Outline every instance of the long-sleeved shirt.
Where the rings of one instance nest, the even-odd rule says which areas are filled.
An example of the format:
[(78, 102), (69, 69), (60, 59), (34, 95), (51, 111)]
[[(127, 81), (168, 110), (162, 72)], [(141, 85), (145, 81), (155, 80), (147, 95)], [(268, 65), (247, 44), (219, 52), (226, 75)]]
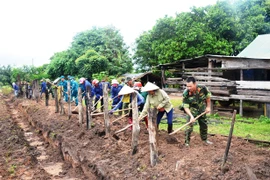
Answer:
[(66, 92), (67, 90), (67, 81), (65, 79), (64, 81), (60, 81), (59, 85), (58, 83), (59, 86), (63, 86), (63, 91)]
[[(137, 106), (139, 106), (145, 103), (143, 96), (141, 95), (136, 91), (135, 92), (137, 95)], [(112, 110), (114, 111), (118, 109), (119, 109), (119, 106), (120, 108), (123, 102), (122, 101), (124, 96), (122, 96), (120, 101), (119, 102)], [(130, 103), (132, 100), (132, 95), (130, 95)]]
[(143, 111), (142, 112), (140, 116), (141, 117), (142, 117), (148, 114), (147, 113), (149, 107), (160, 108), (164, 108), (167, 113), (170, 112), (170, 111), (173, 107), (171, 103), (168, 95), (164, 90), (160, 89), (154, 91), (156, 92), (152, 95), (149, 93), (146, 99), (146, 100)]
[(47, 87), (46, 82), (42, 82), (41, 85), (41, 92), (45, 92)]
[[(93, 88), (91, 84), (88, 80), (85, 80), (84, 84), (81, 86), (82, 92), (83, 93), (84, 92), (86, 92), (87, 88), (89, 88), (91, 92), (91, 96), (92, 98), (95, 94)], [(85, 93), (82, 95), (84, 96), (85, 94)]]
[(96, 97), (96, 99), (100, 99), (101, 96), (103, 96), (103, 92), (102, 83), (98, 83), (98, 85), (93, 87), (94, 93), (94, 94)]
[(111, 89), (111, 97), (112, 99), (116, 97), (117, 95), (118, 97), (118, 94), (122, 88), (124, 86), (120, 85), (117, 85), (117, 87), (112, 86)]

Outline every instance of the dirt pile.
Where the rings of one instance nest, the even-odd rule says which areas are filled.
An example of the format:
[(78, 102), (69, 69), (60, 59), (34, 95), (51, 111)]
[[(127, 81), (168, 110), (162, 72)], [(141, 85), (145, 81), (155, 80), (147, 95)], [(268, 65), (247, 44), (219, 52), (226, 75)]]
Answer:
[[(105, 138), (103, 116), (94, 117), (91, 130), (86, 130), (86, 125), (79, 127), (77, 115), (73, 115), (69, 121), (68, 116), (55, 113), (54, 102), (50, 100), (50, 106), (44, 107), (45, 102), (37, 103), (33, 101), (25, 100), (17, 105), (22, 112), (22, 116), (30, 122), (55, 148), (60, 150), (61, 154), (52, 154), (53, 158), (58, 158), (62, 156), (71, 163), (72, 167), (81, 169), (89, 179), (95, 174), (96, 178), (113, 179), (248, 179), (247, 171), (245, 165), (249, 166), (258, 179), (270, 179), (270, 151), (269, 147), (260, 147), (237, 138), (233, 138), (226, 166), (226, 171), (222, 172), (220, 168), (227, 141), (227, 137), (216, 136), (208, 137), (214, 144), (209, 146), (204, 144), (200, 139), (198, 134), (194, 133), (191, 139), (191, 146), (188, 148), (184, 146), (184, 133), (183, 131), (175, 135), (175, 139), (168, 137), (167, 131), (159, 131), (158, 140), (159, 163), (154, 167), (150, 167), (149, 138), (145, 125), (141, 123), (141, 130), (139, 142), (139, 150), (137, 154), (131, 156), (131, 131), (128, 130), (113, 137)], [(124, 118), (112, 124), (111, 129), (112, 133), (127, 125), (128, 120)]]

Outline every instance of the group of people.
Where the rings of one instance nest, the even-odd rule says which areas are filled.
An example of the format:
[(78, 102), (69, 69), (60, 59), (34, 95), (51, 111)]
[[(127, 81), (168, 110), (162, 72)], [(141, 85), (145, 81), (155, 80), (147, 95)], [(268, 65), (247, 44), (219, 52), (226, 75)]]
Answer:
[[(168, 133), (173, 133), (173, 106), (167, 93), (163, 90), (159, 88), (156, 84), (149, 82), (143, 87), (141, 82), (134, 82), (132, 78), (128, 77), (120, 83), (115, 78), (110, 83), (104, 81), (100, 82), (95, 78), (91, 83), (85, 78), (79, 78), (79, 85), (72, 76), (68, 76), (68, 80), (65, 80), (65, 76), (61, 76), (61, 80), (58, 86), (63, 86), (63, 95), (65, 100), (68, 101), (67, 90), (67, 81), (70, 81), (71, 91), (71, 100), (74, 100), (76, 105), (78, 105), (78, 87), (81, 88), (83, 96), (85, 96), (87, 90), (90, 92), (91, 97), (95, 97), (94, 100), (95, 110), (97, 107), (97, 102), (101, 101), (101, 109), (103, 106), (103, 85), (107, 83), (107, 89), (111, 92), (112, 108), (108, 113), (112, 114), (117, 110), (123, 109), (124, 115), (128, 115), (129, 123), (132, 123), (132, 112), (128, 111), (132, 100), (132, 93), (137, 93), (137, 105), (140, 113), (139, 120), (145, 119), (144, 120), (148, 129), (148, 125), (147, 112), (150, 107), (158, 109), (157, 118), (157, 127), (159, 127), (160, 122), (164, 114), (166, 114), (168, 127), (167, 128)], [(183, 93), (183, 103), (181, 107), (186, 113), (188, 115), (187, 122), (192, 122), (185, 131), (185, 145), (189, 147), (190, 141), (190, 137), (193, 130), (193, 124), (195, 121), (195, 117), (204, 112), (210, 112), (210, 100), (211, 92), (204, 86), (198, 85), (194, 77), (188, 77), (186, 80), (186, 89)], [(205, 114), (197, 119), (200, 127), (200, 135), (202, 140), (207, 144), (213, 144), (207, 138), (208, 127), (207, 126), (206, 116)], [(118, 111), (121, 116), (123, 111)]]

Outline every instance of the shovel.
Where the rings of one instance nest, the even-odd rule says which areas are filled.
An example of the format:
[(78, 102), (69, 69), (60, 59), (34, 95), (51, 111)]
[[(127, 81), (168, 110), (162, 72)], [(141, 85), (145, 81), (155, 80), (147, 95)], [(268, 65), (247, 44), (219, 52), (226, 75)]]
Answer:
[[(173, 135), (174, 134), (183, 128), (192, 123), (194, 122), (189, 121), (191, 122), (189, 122), (177, 129), (173, 132), (168, 135)], [(198, 119), (200, 117), (207, 113), (206, 111), (202, 113), (195, 118), (194, 121)]]

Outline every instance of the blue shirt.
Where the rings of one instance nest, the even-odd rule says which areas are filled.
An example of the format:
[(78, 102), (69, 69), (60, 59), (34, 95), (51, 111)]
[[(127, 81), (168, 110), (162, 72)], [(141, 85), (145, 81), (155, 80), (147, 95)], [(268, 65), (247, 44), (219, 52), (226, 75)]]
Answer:
[[(145, 101), (142, 95), (140, 95), (136, 90), (135, 92), (137, 95), (137, 106), (139, 106), (145, 103)], [(112, 110), (114, 111), (120, 108), (123, 102), (122, 101), (123, 97), (122, 95), (121, 100)], [(132, 94), (130, 97), (130, 102), (132, 102)]]
[(116, 97), (117, 95), (118, 97), (118, 94), (122, 88), (123, 86), (122, 85), (118, 85), (117, 87), (112, 86), (111, 91), (111, 97), (112, 99)]
[(98, 83), (98, 85), (96, 86), (94, 86), (94, 94), (96, 97), (96, 99), (100, 99), (101, 95), (102, 97), (103, 95), (102, 83)]
[(65, 80), (63, 81), (59, 81), (61, 82), (57, 85), (62, 86), (63, 86), (63, 91), (65, 91), (66, 93), (67, 89), (67, 81)]
[(44, 92), (46, 91), (46, 86), (47, 88), (46, 82), (42, 82), (41, 85), (41, 91)]
[(78, 86), (79, 86), (77, 82), (73, 80), (71, 80), (71, 91), (73, 92), (77, 92), (78, 90)]
[[(88, 87), (89, 87), (89, 88), (91, 92), (91, 96), (92, 98), (95, 94), (93, 88), (91, 84), (88, 80), (85, 80), (84, 84), (82, 84), (81, 88), (82, 86), (81, 90), (82, 88), (82, 93), (86, 91)], [(82, 95), (85, 96), (85, 93)]]

